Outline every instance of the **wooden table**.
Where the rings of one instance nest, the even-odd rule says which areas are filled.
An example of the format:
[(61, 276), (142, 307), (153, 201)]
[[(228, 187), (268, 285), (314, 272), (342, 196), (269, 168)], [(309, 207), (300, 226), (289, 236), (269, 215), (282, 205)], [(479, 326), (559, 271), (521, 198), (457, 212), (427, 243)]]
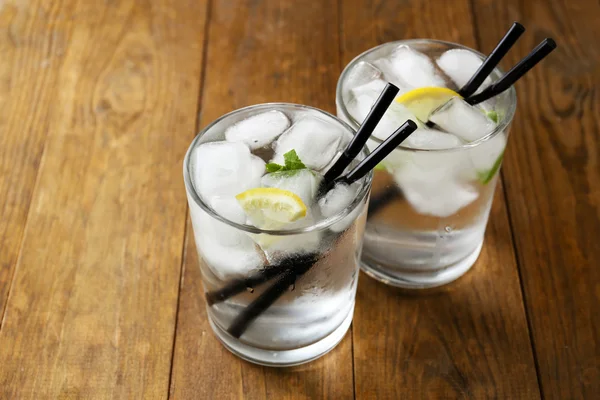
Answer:
[[(94, 1), (0, 0), (0, 399), (156, 398), (197, 399), (375, 399), (450, 398), (565, 399), (598, 398), (600, 391), (600, 35), (599, 1), (533, 0), (422, 0), (382, 1), (200, 0)], [(342, 69), (355, 55), (380, 43), (406, 38), (429, 37), (457, 42), (488, 52), (514, 19), (529, 29), (503, 63), (508, 68), (547, 35), (555, 38), (561, 47), (517, 85), (519, 105), (481, 256), (473, 270), (453, 285), (426, 293), (406, 294), (361, 275), (354, 324), (337, 349), (316, 362), (290, 369), (270, 369), (243, 362), (219, 345), (208, 325), (181, 172), (184, 153), (198, 129), (226, 112), (247, 105), (270, 101), (298, 102), (334, 111), (335, 84)]]

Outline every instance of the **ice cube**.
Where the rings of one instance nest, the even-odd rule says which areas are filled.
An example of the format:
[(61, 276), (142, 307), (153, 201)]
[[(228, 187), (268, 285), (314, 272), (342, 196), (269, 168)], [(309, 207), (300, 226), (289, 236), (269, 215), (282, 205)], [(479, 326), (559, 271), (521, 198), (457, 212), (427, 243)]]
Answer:
[[(196, 245), (200, 255), (215, 274), (222, 279), (234, 276), (241, 276), (264, 265), (266, 261), (265, 255), (253, 240), (245, 233), (222, 222), (211, 216), (201, 208), (188, 196), (191, 217)], [(235, 199), (228, 197), (216, 197), (211, 200), (211, 206), (217, 213), (234, 222), (242, 223), (245, 217), (239, 206), (234, 203)]]
[[(293, 293), (298, 293), (292, 301), (278, 301), (270, 307), (269, 313), (265, 313), (261, 316), (263, 323), (250, 325), (244, 333), (244, 341), (254, 346), (264, 346), (266, 342), (271, 348), (286, 348), (293, 349), (312, 344), (316, 338), (326, 337), (338, 327), (342, 325), (345, 318), (353, 313), (355, 287), (338, 291), (324, 290), (316, 287), (309, 291), (301, 280)], [(228, 319), (233, 320), (239, 312), (236, 308), (229, 310), (224, 310)], [(298, 321), (307, 321), (307, 316), (310, 316), (310, 321), (320, 321), (317, 323), (302, 323)], [(321, 270), (324, 268), (316, 267), (312, 270)]]
[[(246, 214), (239, 204), (235, 197), (225, 196), (215, 196), (210, 199), (209, 204), (216, 213), (230, 221), (232, 221), (240, 224), (244, 224), (246, 219)], [(243, 237), (247, 235), (239, 230), (213, 218), (212, 221), (208, 221), (203, 225), (210, 225), (211, 235), (222, 244), (234, 246), (243, 240)]]
[(381, 140), (385, 140), (409, 119), (416, 121), (416, 117), (403, 105), (394, 101), (389, 107), (373, 132), (372, 135)]
[(370, 95), (366, 94), (362, 94), (353, 98), (347, 103), (347, 107), (348, 111), (352, 116), (359, 124), (362, 123), (370, 111), (377, 97)]
[(383, 75), (382, 78), (386, 81), (390, 82), (400, 89), (400, 93), (402, 93), (408, 89), (412, 87), (408, 82), (403, 81), (401, 77), (399, 77), (395, 70), (395, 68), (390, 59), (384, 58), (372, 62), (377, 69), (381, 71)]
[(467, 184), (458, 182), (452, 179), (444, 179), (444, 175), (435, 173), (431, 171), (412, 170), (408, 169), (394, 175), (395, 180), (401, 188), (405, 197), (415, 210), (422, 214), (440, 217), (447, 217), (453, 214), (469, 204), (478, 198), (478, 192), (473, 188)]
[(440, 127), (446, 131), (455, 135), (468, 142), (474, 141), (488, 134), (495, 128), (496, 124), (484, 114), (482, 110), (477, 107), (471, 106), (462, 99), (454, 97), (443, 106), (436, 110), (430, 115), (429, 119)]
[(321, 198), (318, 202), (320, 209), (322, 215), (327, 218), (331, 217), (339, 213), (350, 205), (356, 196), (357, 186), (356, 184), (350, 185), (338, 183)]
[(252, 155), (251, 158), (250, 172), (250, 176), (252, 187), (258, 187), (260, 179), (266, 171), (265, 167), (266, 163), (258, 156)]
[(393, 170), (394, 179), (413, 208), (418, 212), (422, 214), (440, 217), (448, 217), (479, 198), (477, 190), (464, 181), (464, 172), (471, 168), (468, 157), (464, 152), (456, 151), (448, 152), (435, 152), (431, 154), (410, 154), (401, 165)]
[[(357, 183), (351, 185), (341, 184), (337, 184), (323, 197), (318, 202), (320, 209), (322, 215), (327, 218), (331, 217), (341, 212), (352, 204), (356, 197), (359, 189), (360, 185)], [(339, 221), (329, 227), (333, 232), (341, 232), (347, 229), (356, 219), (362, 210), (362, 207), (359, 206)]]
[[(408, 119), (415, 120), (415, 116), (405, 107), (401, 104), (393, 101), (372, 134), (380, 140), (385, 140)], [(354, 117), (357, 122), (362, 123), (370, 111), (373, 105), (379, 96), (379, 92), (373, 92), (370, 94), (364, 91), (354, 97), (347, 105), (349, 113)]]
[[(443, 78), (437, 74), (434, 66), (429, 57), (405, 45), (401, 45), (393, 51), (387, 59), (396, 77), (402, 82), (404, 82), (413, 88), (431, 86), (445, 87), (446, 86)], [(383, 62), (375, 64), (379, 67), (385, 64)]]
[(305, 169), (300, 170), (276, 172), (267, 174), (262, 177), (261, 184), (265, 187), (273, 187), (291, 191), (300, 197), (307, 207), (310, 207), (316, 195), (321, 178), (321, 177), (318, 173)]
[(246, 145), (238, 142), (234, 143), (222, 141), (201, 144), (194, 151), (194, 172), (193, 181), (195, 188), (199, 195), (206, 199), (212, 196), (228, 195), (233, 196), (245, 190), (258, 185), (256, 177), (253, 179), (252, 157), (250, 151)]
[(245, 119), (227, 128), (225, 132), (225, 137), (227, 141), (234, 142), (241, 142), (247, 145), (250, 149), (254, 150), (265, 146), (269, 144), (290, 127), (290, 122), (287, 116), (283, 113), (277, 110), (273, 110), (255, 115)]
[(341, 128), (318, 118), (305, 116), (296, 122), (282, 135), (279, 138), (275, 144), (275, 153), (273, 162), (280, 164), (284, 164), (284, 154), (291, 150), (295, 150), (302, 162), (308, 167), (315, 170), (320, 170), (327, 166), (337, 153), (343, 136), (343, 132)]
[(234, 246), (228, 245), (224, 245), (208, 235), (203, 235), (199, 237), (196, 235), (196, 243), (200, 255), (209, 267), (219, 278), (224, 279), (245, 276), (266, 264), (266, 259), (263, 252), (253, 240), (248, 236), (241, 242)]
[(464, 143), (457, 137), (452, 134), (433, 129), (430, 129), (422, 127), (413, 132), (402, 144), (403, 146), (418, 149), (447, 149), (461, 146)]
[[(462, 88), (471, 78), (481, 65), (483, 62), (481, 58), (471, 51), (464, 49), (451, 49), (442, 54), (438, 59), (437, 63), (441, 70), (452, 79), (458, 88)], [(481, 87), (482, 88), (492, 83), (491, 78), (487, 77)]]
[[(352, 90), (354, 96), (347, 104), (347, 109), (357, 122), (362, 123), (367, 116), (386, 84), (385, 82), (377, 80)], [(385, 140), (388, 137), (408, 119), (415, 119), (415, 116), (405, 107), (401, 103), (393, 102), (388, 109), (372, 134), (381, 140)]]
[(376, 79), (365, 84), (352, 88), (351, 92), (354, 97), (358, 97), (364, 95), (368, 95), (372, 100), (371, 106), (375, 101), (384, 89), (386, 85), (386, 82), (380, 79)]
[(383, 81), (378, 79), (354, 88), (350, 90), (351, 96), (347, 103), (347, 108), (349, 112), (360, 124), (366, 117), (380, 94), (384, 89), (387, 84)]
[[(223, 245), (228, 246), (234, 246), (247, 241), (247, 236), (244, 232), (221, 221), (200, 209), (195, 215), (191, 212), (194, 226), (198, 225), (200, 228), (196, 235), (206, 236)], [(207, 202), (215, 213), (229, 221), (241, 224), (245, 223), (246, 217), (245, 213), (235, 198), (228, 196), (214, 196)]]
[[(271, 263), (275, 263), (280, 259), (288, 255), (317, 251), (321, 244), (321, 231), (315, 231), (313, 232), (301, 233), (290, 235), (273, 235), (264, 233), (251, 235), (253, 238), (263, 250)], [(280, 229), (287, 230), (294, 230), (308, 227), (315, 224), (315, 218), (310, 214), (305, 217), (297, 221), (285, 225)]]
[(345, 83), (345, 87), (352, 88), (349, 90), (353, 91), (357, 88), (369, 84), (374, 81), (384, 82), (380, 80), (383, 76), (382, 72), (370, 63), (363, 61), (361, 61), (351, 70)]
[(275, 262), (283, 257), (293, 254), (301, 254), (313, 252), (319, 249), (321, 242), (321, 233), (316, 231), (314, 232), (310, 232), (285, 236), (281, 236), (271, 237), (271, 241), (266, 246), (264, 242), (259, 242), (262, 246), (271, 262)]

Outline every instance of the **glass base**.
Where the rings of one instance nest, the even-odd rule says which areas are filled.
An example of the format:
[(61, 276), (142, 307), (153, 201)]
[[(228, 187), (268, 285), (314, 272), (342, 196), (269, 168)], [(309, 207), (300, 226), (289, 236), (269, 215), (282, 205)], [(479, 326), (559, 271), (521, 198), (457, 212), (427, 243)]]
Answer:
[(225, 331), (219, 327), (209, 318), (210, 325), (220, 342), (232, 353), (245, 360), (256, 364), (273, 367), (288, 367), (303, 364), (314, 360), (324, 355), (330, 351), (343, 339), (351, 324), (353, 316), (354, 307), (353, 306), (348, 315), (336, 330), (316, 343), (298, 349), (277, 351), (262, 349), (247, 345), (234, 338)]
[(441, 286), (449, 283), (457, 279), (466, 273), (473, 266), (479, 255), (483, 244), (483, 240), (475, 249), (474, 251), (459, 261), (438, 270), (432, 270), (420, 271), (413, 269), (404, 269), (400, 266), (386, 266), (372, 261), (364, 257), (361, 261), (361, 269), (369, 276), (386, 284), (407, 289), (423, 289)]

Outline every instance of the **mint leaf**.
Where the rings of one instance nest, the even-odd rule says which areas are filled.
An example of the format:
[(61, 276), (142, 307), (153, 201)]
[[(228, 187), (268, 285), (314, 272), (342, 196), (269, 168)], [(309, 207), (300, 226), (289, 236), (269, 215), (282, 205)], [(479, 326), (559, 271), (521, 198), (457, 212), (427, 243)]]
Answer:
[(291, 170), (306, 169), (306, 167), (302, 162), (294, 149), (293, 149), (288, 152), (284, 154), (285, 166), (285, 170)]
[(488, 111), (486, 114), (488, 118), (494, 122), (494, 123), (498, 123), (499, 117), (497, 112), (495, 111)]
[(265, 167), (268, 173), (280, 172), (300, 170), (303, 169), (307, 169), (298, 156), (295, 150), (292, 149), (288, 152), (284, 154), (285, 165), (281, 165), (276, 163), (267, 163)]
[(267, 163), (265, 167), (267, 171), (267, 172), (271, 173), (286, 169), (285, 168), (285, 166), (280, 165), (276, 163)]

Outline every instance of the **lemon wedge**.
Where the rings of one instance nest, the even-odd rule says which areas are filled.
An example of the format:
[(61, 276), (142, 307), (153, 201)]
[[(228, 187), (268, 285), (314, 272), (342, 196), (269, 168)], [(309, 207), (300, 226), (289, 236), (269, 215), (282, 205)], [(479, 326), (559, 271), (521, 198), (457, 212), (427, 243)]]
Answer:
[(290, 191), (277, 188), (255, 188), (244, 191), (236, 196), (237, 201), (255, 226), (264, 229), (278, 229), (287, 224), (298, 220), (305, 217), (307, 212), (306, 206), (299, 196)]
[(397, 102), (403, 105), (413, 113), (417, 119), (424, 122), (428, 121), (430, 114), (439, 107), (447, 102), (454, 97), (461, 97), (458, 93), (450, 89), (441, 87), (424, 87), (415, 89), (409, 91), (396, 98), (396, 102)]

